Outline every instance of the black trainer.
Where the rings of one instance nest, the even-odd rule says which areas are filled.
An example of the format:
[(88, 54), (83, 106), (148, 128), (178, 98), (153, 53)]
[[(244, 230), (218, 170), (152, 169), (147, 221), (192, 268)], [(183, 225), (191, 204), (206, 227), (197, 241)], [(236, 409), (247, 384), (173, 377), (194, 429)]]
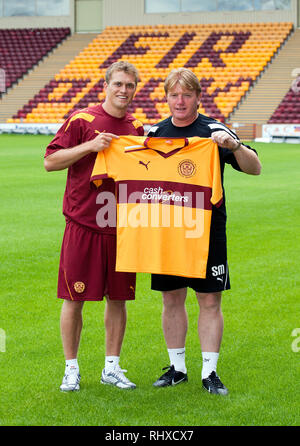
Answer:
[(188, 380), (187, 374), (175, 370), (174, 365), (172, 365), (161, 369), (163, 370), (170, 369), (160, 377), (152, 386), (159, 387), (174, 386), (183, 382), (189, 381)]
[(228, 394), (228, 390), (223, 384), (217, 374), (216, 374), (214, 370), (207, 378), (203, 379), (202, 378), (202, 383), (205, 390), (206, 390), (210, 393), (215, 394), (227, 395)]

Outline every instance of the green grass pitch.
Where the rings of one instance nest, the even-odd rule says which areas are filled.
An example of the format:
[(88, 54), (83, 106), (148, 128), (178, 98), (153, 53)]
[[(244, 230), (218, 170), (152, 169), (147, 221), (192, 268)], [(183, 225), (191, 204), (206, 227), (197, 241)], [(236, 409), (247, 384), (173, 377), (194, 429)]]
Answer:
[(194, 294), (189, 290), (187, 302), (189, 321), (186, 351), (189, 382), (176, 388), (154, 389), (152, 384), (168, 361), (161, 326), (161, 294), (150, 291), (150, 275), (138, 274), (136, 301), (127, 303), (128, 323), (120, 362), (122, 367), (128, 369), (128, 377), (139, 386), (133, 391), (124, 391), (99, 384), (104, 361), (104, 332), (103, 323), (104, 303), (86, 303), (84, 310), (84, 322), (79, 357), (82, 380), (80, 392), (67, 394), (58, 391), (64, 371), (64, 359), (61, 344), (59, 324), (61, 301), (56, 298), (57, 273), (64, 220), (61, 213), (66, 171), (47, 173), (43, 167), (43, 155), (50, 136), (0, 135), (0, 250), (1, 254), (0, 265), (0, 426), (287, 426), (299, 425), (299, 374), (300, 340), (291, 334), (300, 324), (299, 316), (300, 178), (300, 145), (253, 143), (259, 154), (263, 167), (261, 177), (242, 175), (227, 166), (225, 170), (225, 183), (228, 214), (228, 245), (232, 289), (224, 293), (222, 306), (225, 323), (223, 340), (217, 371), (230, 391), (228, 397), (215, 397), (201, 390), (201, 352), (196, 332), (198, 307)]

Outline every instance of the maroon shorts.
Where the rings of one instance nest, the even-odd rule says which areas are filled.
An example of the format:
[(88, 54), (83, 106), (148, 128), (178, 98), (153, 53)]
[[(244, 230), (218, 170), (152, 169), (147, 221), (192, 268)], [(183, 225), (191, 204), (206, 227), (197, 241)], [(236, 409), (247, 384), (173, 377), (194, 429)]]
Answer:
[(116, 236), (109, 234), (103, 234), (92, 231), (72, 221), (67, 221), (62, 244), (60, 260), (58, 280), (58, 298), (77, 301), (96, 301), (103, 300), (103, 296), (108, 296), (112, 300), (135, 300), (136, 273), (115, 272), (116, 250)]

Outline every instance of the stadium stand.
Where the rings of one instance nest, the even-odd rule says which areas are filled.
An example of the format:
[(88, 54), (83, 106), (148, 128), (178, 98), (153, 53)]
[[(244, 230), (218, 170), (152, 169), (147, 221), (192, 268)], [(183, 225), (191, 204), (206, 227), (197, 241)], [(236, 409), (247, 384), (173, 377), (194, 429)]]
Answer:
[(5, 71), (5, 78), (6, 88), (9, 88), (20, 79), (41, 60), (57, 47), (70, 33), (70, 28), (39, 28), (34, 29), (0, 29), (0, 68)]
[(297, 83), (296, 81), (294, 87), (291, 87), (271, 117), (268, 122), (269, 124), (278, 123), (293, 123), (300, 124), (300, 104), (299, 100), (300, 82), (300, 78), (297, 78)]
[(103, 99), (103, 82), (105, 70), (111, 63), (122, 58), (131, 61), (140, 70), (140, 80), (136, 95), (130, 109), (134, 116), (145, 124), (151, 124), (170, 115), (164, 98), (163, 81), (172, 68), (183, 66), (191, 68), (201, 80), (202, 88), (202, 101), (199, 111), (225, 122), (244, 96), (270, 63), (292, 32), (293, 23), (265, 23), (217, 24), (195, 25), (172, 25), (107, 27), (102, 33), (98, 35), (72, 60), (11, 118), (6, 122), (42, 123), (60, 123), (75, 110), (97, 103)]
[[(258, 81), (252, 89), (246, 94), (246, 99), (241, 101), (230, 117), (230, 121), (246, 125), (250, 123), (255, 123), (259, 125), (268, 123), (274, 112), (281, 104), (283, 99), (289, 91), (292, 83), (294, 79), (293, 74), (295, 68), (300, 67), (300, 29), (298, 28), (293, 32), (285, 42), (278, 56), (273, 59), (270, 67), (261, 74)], [(293, 114), (289, 114), (280, 118), (281, 123), (291, 122)]]
[(42, 89), (53, 79), (57, 72), (64, 68), (66, 64), (85, 48), (89, 43), (97, 34), (74, 33), (66, 38), (63, 42), (42, 60), (26, 75), (21, 79), (3, 95), (0, 101), (0, 123), (5, 123), (10, 118), (23, 108), (24, 104), (28, 104), (39, 92)]

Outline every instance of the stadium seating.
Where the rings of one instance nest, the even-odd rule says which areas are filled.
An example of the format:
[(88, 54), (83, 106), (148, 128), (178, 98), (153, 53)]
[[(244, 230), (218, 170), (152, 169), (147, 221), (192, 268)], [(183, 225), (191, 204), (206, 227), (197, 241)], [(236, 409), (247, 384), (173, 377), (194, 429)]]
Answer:
[(39, 29), (0, 29), (0, 67), (5, 73), (5, 78), (6, 88), (9, 88), (27, 73), (31, 69), (70, 34), (70, 28), (41, 28)]
[(171, 69), (182, 66), (188, 67), (201, 79), (202, 91), (202, 101), (199, 111), (221, 120), (225, 121), (254, 82), (265, 69), (293, 29), (292, 23), (265, 23), (172, 25), (108, 27), (100, 34), (73, 60), (60, 71), (51, 82), (47, 85), (8, 122), (62, 122), (74, 111), (99, 102), (104, 98), (103, 81), (106, 69), (112, 62), (122, 59), (130, 61), (139, 69), (140, 77), (136, 95), (130, 107), (130, 112), (145, 124), (151, 124), (168, 116), (169, 112), (164, 96), (163, 81)]
[(300, 83), (300, 77), (299, 80), (295, 85), (294, 88), (290, 88), (288, 92), (283, 99), (271, 117), (268, 122), (269, 124), (280, 123), (289, 123), (300, 124), (300, 103), (299, 99)]

